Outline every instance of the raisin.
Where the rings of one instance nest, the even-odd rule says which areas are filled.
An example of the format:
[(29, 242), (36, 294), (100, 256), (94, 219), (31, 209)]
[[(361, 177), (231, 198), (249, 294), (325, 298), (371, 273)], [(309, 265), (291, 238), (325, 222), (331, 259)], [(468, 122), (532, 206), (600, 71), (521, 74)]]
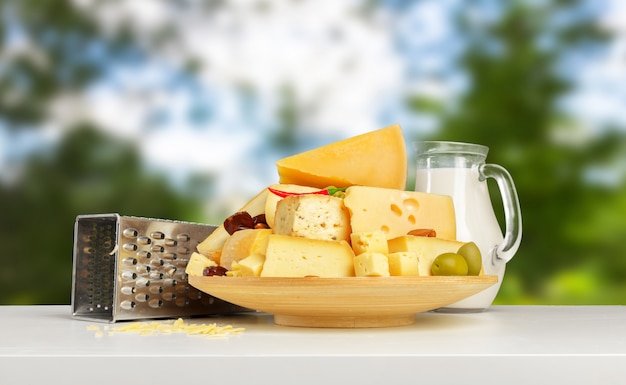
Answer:
[(227, 232), (231, 235), (235, 232), (239, 230), (245, 229), (249, 229), (253, 228), (255, 224), (253, 219), (249, 213), (245, 212), (238, 212), (228, 217), (224, 222), (224, 227)]
[(253, 217), (248, 213), (243, 211), (234, 214), (227, 218), (224, 222), (224, 227), (227, 232), (231, 235), (235, 232), (240, 230), (247, 229), (269, 228), (266, 222), (265, 214), (261, 214)]
[(255, 225), (263, 225), (267, 226), (267, 227), (264, 228), (268, 228), (265, 214), (260, 214), (252, 218)]
[(224, 276), (226, 275), (227, 269), (221, 266), (208, 266), (210, 267), (206, 267), (203, 271), (203, 276)]

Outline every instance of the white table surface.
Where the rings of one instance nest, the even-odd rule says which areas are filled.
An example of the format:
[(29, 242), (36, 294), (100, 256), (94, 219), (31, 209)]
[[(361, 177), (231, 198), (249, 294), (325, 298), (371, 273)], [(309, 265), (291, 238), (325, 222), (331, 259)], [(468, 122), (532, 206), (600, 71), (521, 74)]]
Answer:
[[(98, 336), (88, 326), (97, 324), (102, 330), (105, 324), (73, 319), (69, 305), (52, 306), (0, 306), (0, 385), (38, 384), (44, 381), (61, 384), (158, 384), (195, 382), (205, 384), (249, 383), (330, 384), (446, 384), (474, 383), (485, 384), (626, 384), (626, 306), (495, 306), (483, 313), (465, 314), (421, 313), (416, 315), (416, 323), (409, 326), (368, 329), (319, 329), (275, 326), (271, 315), (259, 313), (187, 319), (189, 323), (214, 323), (246, 328), (242, 334), (221, 338), (211, 338), (181, 334), (145, 336), (128, 333)], [(124, 323), (108, 325), (114, 327)]]

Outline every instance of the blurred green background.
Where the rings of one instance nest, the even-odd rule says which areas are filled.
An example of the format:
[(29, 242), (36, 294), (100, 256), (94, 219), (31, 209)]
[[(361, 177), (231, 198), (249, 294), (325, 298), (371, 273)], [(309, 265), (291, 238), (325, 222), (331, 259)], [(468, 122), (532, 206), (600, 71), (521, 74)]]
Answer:
[[(515, 258), (509, 264), (496, 304), (626, 304), (626, 112), (626, 43), (623, 16), (626, 8), (617, 1), (372, 1), (172, 1), (82, 0), (68, 1), (0, 0), (0, 304), (70, 304), (73, 228), (76, 214), (114, 213), (216, 224), (263, 187), (278, 180), (273, 162), (287, 155), (396, 123), (402, 125), (407, 142), (429, 139), (475, 142), (490, 146), (488, 161), (506, 166), (516, 183), (523, 211), (523, 241)], [(415, 182), (410, 171), (408, 189)], [(500, 217), (499, 199), (493, 198)]]

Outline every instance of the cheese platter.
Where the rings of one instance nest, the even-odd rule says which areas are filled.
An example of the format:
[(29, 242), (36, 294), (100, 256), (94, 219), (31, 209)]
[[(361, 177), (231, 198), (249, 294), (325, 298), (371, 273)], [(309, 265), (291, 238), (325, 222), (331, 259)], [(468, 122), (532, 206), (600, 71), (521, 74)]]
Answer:
[(315, 277), (241, 277), (211, 276), (189, 276), (190, 285), (212, 296), (245, 308), (273, 314), (275, 324), (285, 326), (327, 328), (365, 328), (403, 326), (415, 323), (415, 314), (440, 308), (473, 295), (497, 283), (499, 277), (490, 275), (478, 276), (413, 276), (329, 278)]

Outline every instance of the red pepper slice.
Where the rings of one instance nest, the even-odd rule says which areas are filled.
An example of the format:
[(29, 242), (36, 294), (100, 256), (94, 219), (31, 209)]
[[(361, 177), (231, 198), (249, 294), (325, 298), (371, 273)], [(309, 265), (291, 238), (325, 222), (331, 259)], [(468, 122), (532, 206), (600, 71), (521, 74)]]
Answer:
[(329, 188), (311, 192), (297, 193), (299, 192), (291, 192), (283, 191), (268, 187), (268, 190), (274, 194), (282, 198), (290, 196), (307, 195), (333, 195), (340, 191), (344, 191), (349, 187), (335, 188)]

